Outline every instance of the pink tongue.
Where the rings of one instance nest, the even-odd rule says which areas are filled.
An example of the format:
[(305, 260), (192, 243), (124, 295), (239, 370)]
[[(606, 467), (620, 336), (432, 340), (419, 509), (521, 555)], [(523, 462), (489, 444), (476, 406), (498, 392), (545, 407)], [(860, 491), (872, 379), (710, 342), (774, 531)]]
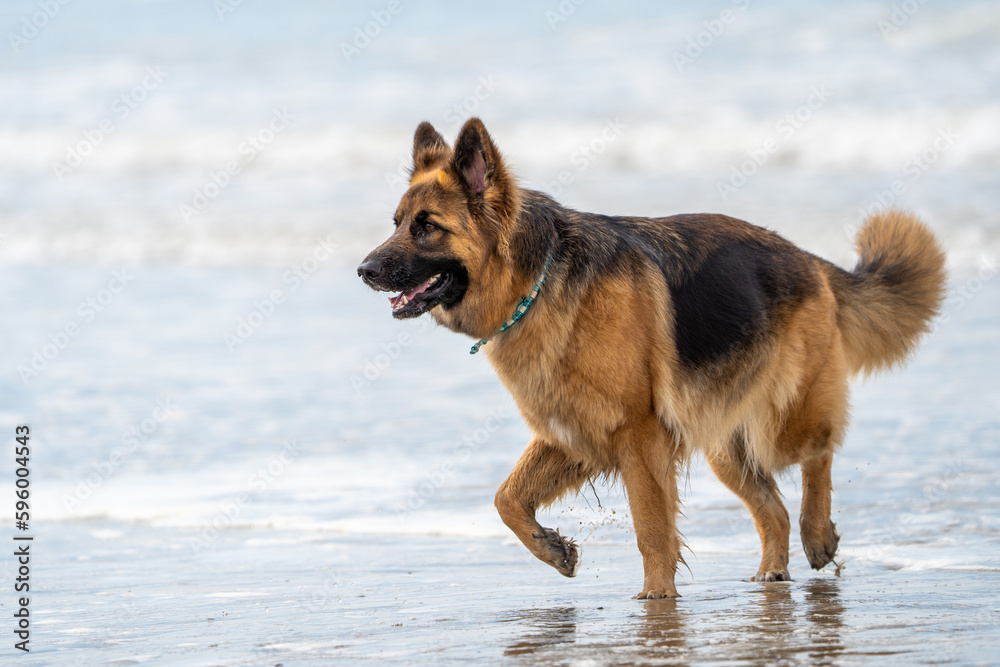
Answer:
[(426, 290), (434, 279), (434, 276), (412, 290), (411, 290), (389, 298), (390, 303), (392, 308), (397, 308), (403, 297), (405, 296), (407, 300), (412, 300), (414, 296)]

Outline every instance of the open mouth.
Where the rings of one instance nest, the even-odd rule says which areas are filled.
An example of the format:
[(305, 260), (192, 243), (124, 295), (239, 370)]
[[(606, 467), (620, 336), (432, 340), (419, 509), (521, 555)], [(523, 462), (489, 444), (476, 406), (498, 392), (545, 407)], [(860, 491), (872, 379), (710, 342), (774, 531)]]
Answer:
[(393, 316), (399, 319), (419, 316), (432, 308), (443, 300), (453, 280), (451, 273), (440, 273), (431, 277), (416, 287), (389, 298)]

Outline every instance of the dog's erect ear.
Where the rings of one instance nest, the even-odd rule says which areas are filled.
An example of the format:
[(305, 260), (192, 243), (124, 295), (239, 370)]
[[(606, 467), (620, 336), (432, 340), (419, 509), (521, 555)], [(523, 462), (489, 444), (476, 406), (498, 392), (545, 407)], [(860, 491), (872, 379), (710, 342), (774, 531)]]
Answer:
[(486, 200), (494, 206), (502, 216), (513, 212), (516, 193), (516, 185), (508, 171), (502, 156), (490, 137), (480, 118), (470, 118), (464, 125), (456, 141), (452, 163), (453, 172), (457, 175), (471, 201)]
[(497, 161), (502, 166), (502, 160), (484, 125), (478, 118), (470, 118), (464, 125), (456, 141), (453, 162), (454, 170), (459, 176), (469, 195), (482, 198), (488, 186), (488, 180), (495, 180)]
[(520, 191), (515, 180), (508, 170), (503, 158), (480, 119), (474, 117), (466, 121), (456, 141), (449, 171), (456, 176), (465, 193), (469, 209), (483, 228), (493, 235), (498, 243), (499, 255), (509, 258), (511, 252), (510, 241), (521, 207)]
[(424, 121), (418, 127), (414, 136), (413, 150), (414, 172), (418, 172), (429, 168), (440, 162), (446, 161), (452, 151), (443, 138), (428, 121)]

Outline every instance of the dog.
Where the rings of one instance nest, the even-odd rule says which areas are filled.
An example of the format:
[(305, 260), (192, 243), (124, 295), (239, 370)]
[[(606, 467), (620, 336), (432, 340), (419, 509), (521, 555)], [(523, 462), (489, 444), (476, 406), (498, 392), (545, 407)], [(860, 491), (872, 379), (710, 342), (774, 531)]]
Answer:
[(365, 258), (357, 273), (372, 289), (396, 293), (388, 299), (395, 319), (415, 318), (429, 312), (437, 323), (477, 341), (470, 352), (484, 351), (534, 435), (494, 500), (501, 518), (531, 553), (569, 578), (577, 573), (581, 554), (575, 542), (536, 522), (536, 512), (601, 474), (624, 483), (645, 570), (639, 600), (679, 596), (674, 581), (682, 544), (677, 528), (679, 471), (696, 450), (704, 454), (717, 477), (748, 507), (762, 543), (762, 561), (751, 581), (788, 581), (790, 522), (773, 475), (797, 463), (803, 476), (799, 535), (810, 565), (817, 571), (833, 561), (840, 537), (831, 518), (831, 464), (848, 426), (848, 379), (894, 367), (908, 357), (940, 307), (945, 283), (944, 255), (932, 232), (913, 215), (893, 210), (870, 215), (857, 235), (858, 264), (849, 272), (803, 250), (769, 230), (719, 214), (690, 214), (656, 218), (606, 216), (567, 209), (545, 194), (520, 187), (480, 118), (465, 122), (452, 148), (427, 121), (419, 125), (414, 136), (411, 180), (394, 216), (395, 231)]

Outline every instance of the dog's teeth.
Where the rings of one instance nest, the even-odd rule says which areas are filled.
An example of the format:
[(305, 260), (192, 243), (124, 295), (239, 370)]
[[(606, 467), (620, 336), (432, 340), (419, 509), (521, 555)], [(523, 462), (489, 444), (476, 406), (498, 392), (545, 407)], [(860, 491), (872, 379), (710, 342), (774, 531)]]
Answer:
[(400, 303), (401, 307), (407, 305), (409, 302), (409, 300), (404, 294)]

